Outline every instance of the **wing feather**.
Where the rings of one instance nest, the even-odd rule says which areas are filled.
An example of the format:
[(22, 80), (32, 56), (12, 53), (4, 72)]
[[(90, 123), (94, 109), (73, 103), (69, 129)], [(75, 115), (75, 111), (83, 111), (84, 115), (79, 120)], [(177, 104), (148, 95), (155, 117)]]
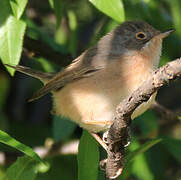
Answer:
[(64, 70), (56, 75), (49, 81), (39, 90), (35, 93), (29, 101), (30, 102), (35, 100), (39, 98), (52, 91), (56, 91), (56, 90), (61, 88), (65, 86), (66, 84), (79, 79), (94, 75), (96, 71), (97, 71), (103, 68), (101, 67), (95, 67), (90, 64), (92, 63), (87, 63), (82, 62), (82, 55), (84, 58), (84, 54), (83, 54), (75, 60)]

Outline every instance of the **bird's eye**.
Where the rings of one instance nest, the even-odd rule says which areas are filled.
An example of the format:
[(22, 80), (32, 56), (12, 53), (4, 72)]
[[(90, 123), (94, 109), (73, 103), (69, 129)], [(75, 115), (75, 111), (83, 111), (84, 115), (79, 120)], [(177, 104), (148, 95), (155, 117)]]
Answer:
[(139, 32), (137, 33), (136, 34), (136, 38), (142, 40), (146, 39), (146, 34), (143, 32)]

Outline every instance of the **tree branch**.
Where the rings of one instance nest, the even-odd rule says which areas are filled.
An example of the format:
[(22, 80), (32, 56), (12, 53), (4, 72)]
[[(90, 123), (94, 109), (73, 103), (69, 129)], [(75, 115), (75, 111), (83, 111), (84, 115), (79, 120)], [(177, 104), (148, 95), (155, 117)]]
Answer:
[(106, 167), (106, 175), (107, 179), (115, 179), (121, 174), (124, 164), (125, 144), (126, 144), (129, 137), (129, 133), (128, 132), (130, 125), (131, 120), (131, 116), (134, 111), (138, 106), (144, 102), (148, 101), (148, 100), (154, 92), (156, 92), (159, 88), (168, 83), (172, 80), (181, 75), (181, 58), (171, 62), (160, 68), (153, 73), (152, 77), (146, 81), (135, 91), (126, 99), (121, 102), (118, 106), (116, 110), (116, 116), (114, 120), (114, 122), (110, 128), (108, 134), (108, 155)]

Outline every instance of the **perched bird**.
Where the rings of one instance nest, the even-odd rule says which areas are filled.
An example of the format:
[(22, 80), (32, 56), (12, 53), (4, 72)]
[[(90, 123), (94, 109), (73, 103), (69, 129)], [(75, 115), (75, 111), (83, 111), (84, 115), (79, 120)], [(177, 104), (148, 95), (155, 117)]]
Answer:
[[(110, 127), (113, 122), (115, 114), (115, 110), (118, 104), (140, 86), (143, 82), (149, 78), (154, 70), (158, 67), (162, 46), (162, 40), (170, 34), (173, 30), (170, 30), (162, 33), (144, 21), (128, 21), (130, 22), (125, 22), (100, 39), (97, 44), (84, 52), (62, 71), (55, 74), (39, 72), (26, 67), (8, 65), (8, 66), (16, 69), (16, 70), (39, 79), (45, 84), (39, 91), (35, 93), (30, 101), (34, 100), (52, 91), (54, 102), (54, 108), (57, 114), (69, 118), (83, 128), (86, 129), (106, 148), (99, 137), (94, 133), (102, 132), (106, 132)], [(132, 119), (133, 119), (147, 110), (155, 98), (156, 94), (155, 92), (148, 101), (140, 105), (132, 114)]]

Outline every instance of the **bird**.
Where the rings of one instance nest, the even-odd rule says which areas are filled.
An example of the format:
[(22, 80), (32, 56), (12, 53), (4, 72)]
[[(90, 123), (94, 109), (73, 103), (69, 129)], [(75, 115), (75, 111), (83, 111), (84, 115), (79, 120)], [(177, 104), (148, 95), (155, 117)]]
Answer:
[[(40, 80), (44, 83), (44, 86), (37, 91), (29, 101), (35, 100), (51, 92), (52, 94), (54, 104), (53, 107), (56, 114), (68, 118), (91, 133), (102, 146), (106, 149), (106, 145), (98, 135), (98, 132), (107, 133), (114, 120), (116, 109), (119, 103), (133, 93), (143, 82), (147, 80), (158, 67), (159, 62), (162, 50), (162, 40), (175, 30), (172, 29), (162, 32), (156, 29), (146, 22), (144, 21), (135, 20), (133, 21), (127, 21), (121, 24), (101, 38), (94, 46), (86, 50), (64, 69), (57, 73), (52, 73), (40, 72), (23, 66), (17, 65), (15, 66), (6, 64), (7, 66)], [(145, 112), (154, 101), (157, 93), (154, 93), (147, 102), (142, 103), (131, 115), (131, 120)]]

